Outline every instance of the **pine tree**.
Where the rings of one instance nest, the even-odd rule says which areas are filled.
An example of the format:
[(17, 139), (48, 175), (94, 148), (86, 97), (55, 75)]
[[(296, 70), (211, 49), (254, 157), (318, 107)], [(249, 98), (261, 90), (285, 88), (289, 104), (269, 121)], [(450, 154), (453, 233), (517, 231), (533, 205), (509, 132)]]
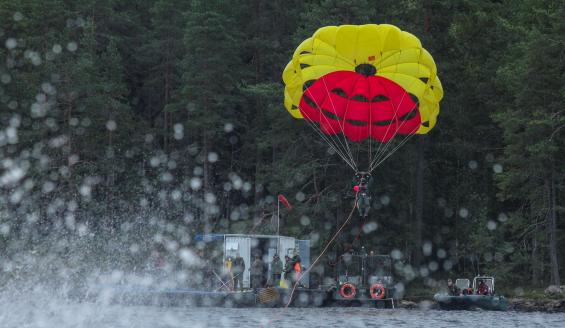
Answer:
[[(532, 1), (523, 7), (516, 17), (522, 20), (528, 28), (515, 27), (514, 31), (524, 36), (524, 41), (517, 44), (507, 58), (508, 62), (499, 72), (499, 81), (509, 89), (513, 95), (512, 100), (494, 117), (504, 130), (505, 147), (504, 152), (504, 172), (498, 180), (502, 199), (512, 201), (517, 205), (518, 217), (525, 216), (524, 233), (531, 234), (527, 230), (535, 228), (533, 238), (537, 240), (538, 228), (540, 224), (546, 227), (548, 256), (551, 270), (551, 284), (560, 285), (558, 253), (557, 221), (560, 205), (557, 194), (565, 176), (562, 166), (556, 163), (563, 163), (563, 134), (560, 130), (565, 124), (562, 106), (564, 99), (563, 86), (565, 82), (562, 72), (565, 67), (562, 59), (564, 39), (563, 34), (565, 26), (561, 18), (565, 9), (563, 5), (552, 6), (548, 3)], [(538, 255), (532, 251), (532, 257)]]

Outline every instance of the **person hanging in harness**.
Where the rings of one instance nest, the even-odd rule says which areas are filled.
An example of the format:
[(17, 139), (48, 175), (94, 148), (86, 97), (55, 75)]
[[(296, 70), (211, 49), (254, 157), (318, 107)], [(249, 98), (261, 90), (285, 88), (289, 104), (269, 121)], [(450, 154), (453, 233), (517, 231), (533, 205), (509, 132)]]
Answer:
[(354, 190), (357, 194), (356, 206), (358, 210), (360, 216), (364, 218), (368, 216), (371, 204), (371, 197), (369, 193), (369, 186), (371, 179), (370, 173), (361, 171), (355, 174), (355, 183)]

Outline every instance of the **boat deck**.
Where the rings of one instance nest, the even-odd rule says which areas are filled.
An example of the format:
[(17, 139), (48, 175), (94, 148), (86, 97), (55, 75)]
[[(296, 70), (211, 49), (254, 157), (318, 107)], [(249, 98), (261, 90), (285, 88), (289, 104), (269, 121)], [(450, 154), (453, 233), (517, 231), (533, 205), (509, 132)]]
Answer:
[[(138, 305), (173, 306), (234, 307), (282, 307), (286, 306), (295, 307), (347, 306), (368, 306), (381, 308), (394, 306), (394, 300), (390, 299), (376, 300), (369, 299), (349, 300), (337, 300), (333, 298), (333, 293), (320, 289), (297, 288), (293, 294), (291, 289), (278, 288), (262, 288), (255, 291), (250, 289), (242, 291), (214, 291), (186, 288), (159, 288), (143, 286), (121, 285), (97, 285), (89, 290), (87, 298), (100, 300), (111, 303)], [(292, 302), (289, 301), (292, 293)]]

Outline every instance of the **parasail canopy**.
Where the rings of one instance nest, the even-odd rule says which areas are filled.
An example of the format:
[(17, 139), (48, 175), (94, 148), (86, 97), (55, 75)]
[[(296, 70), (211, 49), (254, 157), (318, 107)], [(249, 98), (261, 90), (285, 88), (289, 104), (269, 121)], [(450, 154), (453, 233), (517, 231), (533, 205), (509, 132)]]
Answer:
[(347, 25), (322, 27), (298, 46), (283, 73), (283, 80), (285, 84), (285, 107), (292, 116), (308, 122), (339, 156), (357, 172), (362, 158), (366, 158), (366, 171), (371, 172), (414, 134), (425, 134), (435, 126), (439, 110), (439, 103), (443, 96), (443, 91), (432, 56), (422, 46), (420, 41), (415, 36), (392, 25), (370, 25)]

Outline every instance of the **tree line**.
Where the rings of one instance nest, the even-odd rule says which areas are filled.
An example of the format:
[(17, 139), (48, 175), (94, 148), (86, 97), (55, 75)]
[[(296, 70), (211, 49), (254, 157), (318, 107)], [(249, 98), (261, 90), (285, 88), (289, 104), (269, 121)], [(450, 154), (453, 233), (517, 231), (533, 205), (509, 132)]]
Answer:
[[(563, 110), (565, 94), (565, 5), (558, 1), (347, 0), (270, 1), (92, 0), (0, 1), (0, 127), (0, 238), (5, 256), (39, 245), (53, 235), (63, 238), (90, 237), (115, 256), (165, 245), (168, 250), (194, 245), (190, 237), (202, 232), (273, 233), (278, 194), (285, 194), (295, 209), (282, 211), (281, 233), (313, 240), (314, 253), (325, 245), (351, 209), (351, 178), (353, 174), (304, 123), (291, 118), (284, 109), (281, 73), (297, 45), (323, 25), (390, 23), (419, 37), (424, 47), (434, 56), (445, 92), (437, 125), (428, 135), (418, 136), (387, 160), (374, 174), (372, 211), (369, 221), (376, 229), (359, 233), (362, 221), (350, 225), (334, 247), (337, 254), (360, 235), (362, 245), (381, 253), (398, 252), (419, 277), (442, 277), (453, 272), (464, 274), (486, 273), (539, 286), (560, 283), (560, 268), (565, 267), (563, 212), (565, 117)], [(64, 244), (57, 251), (71, 251)]]

